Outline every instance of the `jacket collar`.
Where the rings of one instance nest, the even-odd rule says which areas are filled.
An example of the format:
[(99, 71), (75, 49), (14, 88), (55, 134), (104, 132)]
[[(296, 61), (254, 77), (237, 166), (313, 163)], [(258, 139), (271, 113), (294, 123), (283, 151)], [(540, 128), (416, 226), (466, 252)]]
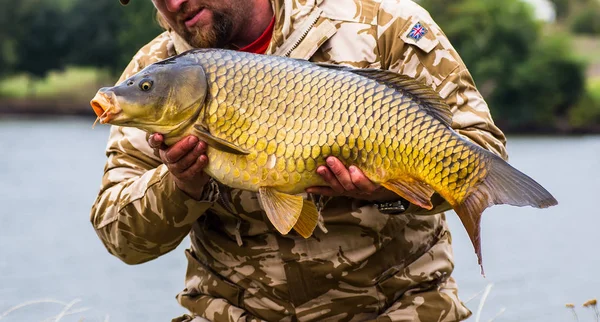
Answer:
[[(328, 20), (321, 18), (322, 10), (317, 6), (324, 0), (309, 0), (305, 1), (293, 0), (270, 0), (275, 14), (275, 24), (273, 34), (270, 45), (266, 53), (276, 55), (287, 56), (295, 58), (309, 59), (320, 46), (335, 33), (336, 29), (334, 25)], [(169, 33), (177, 54), (193, 49), (183, 38), (173, 31), (169, 29)]]

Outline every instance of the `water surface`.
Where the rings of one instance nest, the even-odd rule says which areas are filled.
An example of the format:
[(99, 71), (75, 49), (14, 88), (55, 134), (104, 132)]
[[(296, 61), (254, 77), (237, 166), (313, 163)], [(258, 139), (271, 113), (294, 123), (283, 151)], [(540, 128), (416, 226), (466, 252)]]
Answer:
[[(0, 120), (0, 258), (0, 321), (42, 321), (58, 314), (62, 307), (56, 304), (34, 304), (2, 316), (10, 308), (30, 301), (50, 299), (66, 303), (79, 299), (73, 309), (90, 308), (84, 312), (65, 317), (61, 321), (135, 321), (166, 321), (185, 312), (178, 305), (174, 297), (182, 289), (185, 270), (184, 248), (190, 243), (186, 239), (180, 247), (156, 260), (138, 266), (128, 266), (107, 253), (88, 221), (90, 208), (97, 194), (105, 160), (104, 151), (108, 134), (108, 126), (98, 126), (92, 131), (90, 120), (58, 118), (41, 120)], [(453, 234), (456, 265), (455, 276), (459, 283), (461, 297), (465, 301), (482, 290), (490, 283), (494, 284), (481, 314), (481, 321), (491, 320), (501, 309), (506, 311), (494, 321), (573, 321), (572, 314), (563, 306), (569, 302), (577, 304), (580, 321), (593, 321), (592, 312), (579, 306), (591, 297), (600, 297), (600, 280), (597, 275), (600, 270), (600, 212), (596, 203), (600, 198), (598, 186), (600, 179), (600, 136), (582, 137), (510, 137), (508, 147), (512, 164), (538, 181), (554, 194), (561, 205), (545, 210), (504, 206), (492, 207), (486, 211), (482, 221), (482, 239), (486, 278), (480, 275), (475, 255), (467, 236), (454, 213), (447, 214)], [(479, 304), (480, 296), (467, 303), (475, 314)]]

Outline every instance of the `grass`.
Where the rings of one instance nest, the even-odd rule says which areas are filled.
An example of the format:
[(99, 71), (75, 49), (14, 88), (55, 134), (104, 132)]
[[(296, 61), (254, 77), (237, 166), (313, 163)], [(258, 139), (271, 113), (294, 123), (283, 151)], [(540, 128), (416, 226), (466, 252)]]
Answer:
[(100, 87), (108, 85), (114, 82), (109, 74), (96, 68), (73, 67), (69, 67), (62, 71), (55, 71), (51, 72), (44, 78), (40, 79), (36, 79), (24, 74), (17, 75), (4, 79), (0, 81), (0, 98), (9, 99), (24, 99), (41, 100), (64, 101), (74, 100), (80, 102), (87, 102), (95, 93)]
[[(52, 316), (42, 321), (43, 322), (57, 322), (61, 321), (65, 317), (71, 315), (80, 314), (91, 309), (86, 307), (76, 309), (75, 305), (81, 301), (80, 299), (76, 299), (68, 303), (52, 299), (39, 299), (25, 302), (17, 305), (10, 308), (4, 312), (0, 312), (0, 320), (1, 320), (17, 310), (21, 310), (27, 308), (31, 306), (43, 304), (55, 304), (62, 308), (61, 309), (58, 314), (59, 315)], [(109, 322), (109, 315), (106, 315), (104, 322)], [(80, 322), (85, 321), (84, 317), (79, 319)]]
[[(600, 312), (598, 309), (597, 304), (597, 300), (595, 299), (591, 299), (582, 304), (582, 305), (586, 310), (590, 310), (594, 318), (594, 321), (599, 322), (600, 320)], [(578, 322), (579, 321), (579, 317), (576, 310), (576, 305), (572, 303), (568, 303), (564, 306), (571, 311), (573, 315), (574, 321)]]
[[(475, 322), (480, 322), (481, 318), (481, 314), (483, 310), (484, 305), (493, 286), (493, 283), (489, 283), (484, 289), (477, 293), (463, 303), (467, 304), (473, 300), (481, 295), (481, 296), (477, 310), (475, 314)], [(489, 322), (492, 322), (502, 315), (506, 310), (506, 308), (502, 308)]]

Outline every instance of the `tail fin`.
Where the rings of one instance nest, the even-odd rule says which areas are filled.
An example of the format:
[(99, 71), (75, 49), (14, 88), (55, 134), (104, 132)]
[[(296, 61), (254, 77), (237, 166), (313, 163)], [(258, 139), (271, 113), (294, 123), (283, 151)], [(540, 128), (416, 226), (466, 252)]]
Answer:
[(545, 208), (558, 204), (557, 200), (545, 189), (538, 183), (526, 175), (516, 169), (500, 158), (494, 155), (490, 155), (488, 170), (487, 176), (463, 202), (454, 207), (468, 233), (478, 257), (478, 262), (481, 267), (481, 273), (484, 274), (482, 260), (480, 234), (480, 223), (482, 212), (489, 206), (500, 204), (507, 204), (515, 206), (530, 206), (538, 208)]

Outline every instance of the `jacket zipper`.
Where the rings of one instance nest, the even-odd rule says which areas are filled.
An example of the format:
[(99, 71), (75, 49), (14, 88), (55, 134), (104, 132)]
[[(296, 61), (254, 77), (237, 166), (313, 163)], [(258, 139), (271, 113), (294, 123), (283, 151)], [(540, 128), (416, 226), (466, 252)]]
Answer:
[(308, 34), (312, 28), (316, 23), (320, 16), (321, 15), (314, 15), (310, 24), (309, 25), (301, 35), (285, 53), (283, 56), (288, 57), (295, 50)]

